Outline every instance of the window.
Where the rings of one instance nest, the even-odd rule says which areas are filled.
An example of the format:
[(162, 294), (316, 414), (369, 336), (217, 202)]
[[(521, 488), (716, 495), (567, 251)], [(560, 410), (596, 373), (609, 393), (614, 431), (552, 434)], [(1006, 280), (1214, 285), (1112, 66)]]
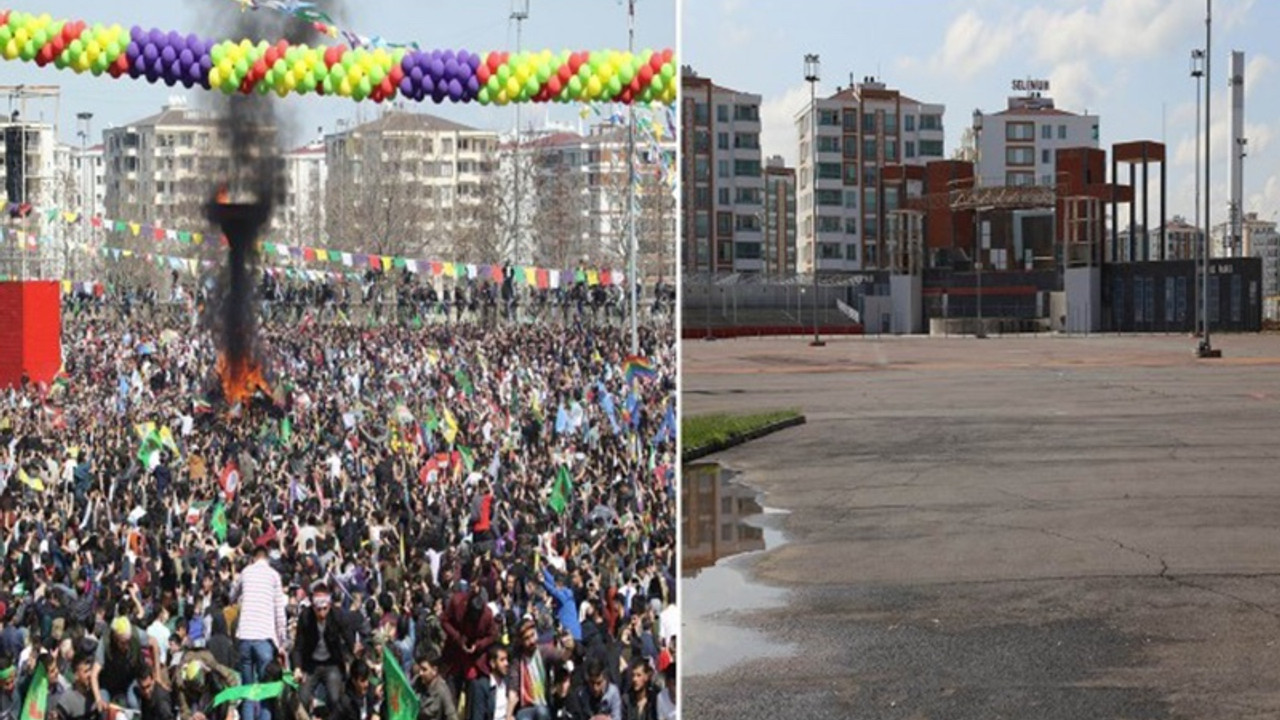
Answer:
[(718, 189), (718, 203), (721, 205), (727, 205), (731, 203), (731, 190), (727, 187), (722, 187)]
[(839, 243), (819, 243), (819, 251), (820, 259), (829, 260), (833, 259), (838, 260), (841, 256)]
[(726, 132), (719, 132), (717, 138), (717, 147), (721, 150), (729, 150), (729, 134)]
[(1095, 141), (1099, 140), (1099, 128), (1096, 124), (1092, 126), (1092, 139)]
[(863, 133), (875, 134), (876, 130), (876, 118), (874, 112), (864, 112), (862, 115), (862, 129)]
[(842, 165), (839, 163), (818, 163), (818, 179), (832, 179), (839, 180), (842, 176)]
[(729, 123), (728, 105), (720, 104), (716, 108), (716, 114), (717, 122), (724, 123)]
[(818, 229), (820, 233), (839, 233), (842, 231), (843, 221), (842, 217), (838, 216), (820, 215), (818, 219)]
[(877, 207), (877, 190), (873, 187), (863, 187), (863, 205), (866, 210), (874, 212)]
[(1051, 164), (1052, 160), (1051, 155), (1051, 151), (1047, 148), (1041, 150), (1041, 164)]
[(864, 165), (862, 170), (863, 184), (867, 186), (873, 186), (877, 184), (878, 180), (878, 170), (876, 166), (872, 165)]
[[(731, 165), (729, 160), (723, 159), (718, 161), (717, 168), (717, 177), (722, 178), (727, 178), (731, 176)], [(704, 178), (696, 178), (700, 180)]]
[(896, 162), (898, 159), (898, 141), (895, 139), (886, 139), (885, 144), (885, 160), (891, 162)]
[(761, 247), (761, 243), (755, 242), (736, 242), (734, 251), (737, 259), (744, 260), (758, 260), (762, 258)]
[(711, 202), (711, 192), (709, 187), (697, 187), (694, 192), (694, 207), (701, 209), (709, 209)]
[(741, 187), (736, 190), (735, 203), (741, 205), (758, 205), (763, 203), (762, 190), (759, 188), (751, 188)]
[(841, 125), (840, 115), (840, 111), (836, 109), (823, 109), (819, 108), (818, 121), (819, 126), (835, 126), (837, 127)]
[(710, 218), (709, 213), (703, 212), (699, 212), (695, 214), (695, 236), (698, 238), (707, 238), (710, 234)]
[(885, 202), (885, 210), (890, 212), (899, 209), (899, 201), (900, 189), (897, 187), (886, 187), (884, 196)]
[(733, 243), (728, 241), (720, 241), (717, 246), (718, 262), (733, 262)]
[(887, 111), (884, 115), (884, 132), (888, 134), (898, 134), (898, 116), (896, 112), (892, 111)]
[(1027, 172), (1008, 172), (1006, 175), (1006, 185), (1013, 186), (1029, 186), (1034, 184), (1034, 174)]
[(850, 235), (858, 235), (858, 219), (855, 217), (847, 217), (845, 220), (845, 234)]
[(1013, 141), (1030, 141), (1034, 140), (1034, 123), (1026, 122), (1020, 122), (1018, 123), (1008, 123), (1006, 126), (1006, 139)]
[(1052, 139), (1053, 133), (1053, 126), (1047, 123), (1041, 126), (1041, 139), (1046, 140)]
[(943, 157), (943, 141), (939, 140), (919, 140), (919, 156), (924, 157)]
[(920, 129), (930, 131), (940, 131), (943, 129), (942, 120), (942, 116), (937, 114), (923, 114), (920, 119)]
[(759, 107), (756, 105), (735, 105), (734, 110), (734, 120), (740, 122), (759, 122)]
[(916, 146), (914, 141), (906, 141), (904, 147), (904, 159), (911, 159), (916, 157)]
[(718, 212), (716, 216), (717, 234), (721, 236), (727, 236), (732, 235), (734, 222), (734, 217), (733, 213), (727, 212)]
[(1026, 147), (1006, 147), (1006, 164), (1010, 166), (1024, 166), (1033, 165), (1035, 160), (1034, 148)]
[(850, 140), (843, 145), (843, 157), (849, 160), (857, 160), (858, 145), (855, 138), (850, 138)]
[(846, 133), (853, 133), (857, 131), (858, 127), (858, 113), (856, 108), (852, 109), (848, 109), (843, 112), (843, 128)]
[[(877, 216), (868, 216), (864, 218), (864, 227), (863, 240), (876, 240), (879, 236), (878, 234), (879, 224)], [(871, 248), (868, 248), (870, 258), (874, 254)]]
[(862, 155), (865, 160), (872, 161), (877, 158), (877, 141), (875, 137), (864, 137), (862, 144)]
[(1067, 139), (1067, 126), (1064, 124), (1060, 124), (1058, 127), (1058, 139), (1063, 140)]
[(734, 137), (734, 147), (738, 149), (760, 149), (759, 133), (736, 133)]
[(734, 161), (734, 175), (737, 177), (757, 177), (761, 175), (761, 165), (759, 160), (753, 160), (739, 159)]
[(858, 196), (859, 194), (857, 190), (846, 190), (844, 193), (844, 207), (855, 209), (858, 207)]
[(840, 153), (840, 138), (832, 136), (818, 136), (818, 152), (823, 153)]
[(761, 228), (760, 216), (753, 214), (737, 214), (735, 222), (735, 230), (739, 231), (754, 232), (759, 232)]
[(904, 129), (905, 132), (914, 132), (916, 124), (916, 116), (908, 114), (903, 117)]
[(858, 180), (859, 166), (855, 164), (846, 164), (844, 167), (844, 185), (858, 185)]
[(843, 190), (818, 189), (817, 192), (817, 203), (819, 206), (832, 207), (839, 207), (843, 206)]

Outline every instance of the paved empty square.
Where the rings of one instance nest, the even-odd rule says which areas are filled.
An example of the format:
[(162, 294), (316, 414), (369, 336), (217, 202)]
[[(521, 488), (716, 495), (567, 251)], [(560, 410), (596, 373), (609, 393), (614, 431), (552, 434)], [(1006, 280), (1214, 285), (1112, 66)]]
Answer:
[(816, 350), (800, 338), (683, 344), (683, 413), (797, 406), (809, 422), (711, 458), (743, 472), (743, 480), (766, 493), (765, 504), (791, 511), (782, 527), (788, 542), (751, 560), (755, 580), (789, 590), (783, 606), (729, 613), (725, 617), (799, 651), (793, 658), (747, 658), (725, 671), (691, 677), (685, 687), (687, 717), (775, 717), (780, 703), (807, 717), (912, 718), (1262, 718), (1280, 713), (1280, 365), (1280, 336), (1218, 337), (1225, 359), (1194, 359), (1194, 339), (1182, 337), (836, 339)]

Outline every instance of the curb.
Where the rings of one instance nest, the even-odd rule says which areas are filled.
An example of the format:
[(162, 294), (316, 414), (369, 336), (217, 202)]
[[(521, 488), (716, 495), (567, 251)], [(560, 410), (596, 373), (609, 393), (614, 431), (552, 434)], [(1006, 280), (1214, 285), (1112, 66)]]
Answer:
[(699, 460), (708, 456), (785, 429), (805, 424), (807, 419), (804, 415), (770, 424), (743, 434), (735, 435), (725, 440), (686, 450), (682, 455), (681, 460), (683, 464)]

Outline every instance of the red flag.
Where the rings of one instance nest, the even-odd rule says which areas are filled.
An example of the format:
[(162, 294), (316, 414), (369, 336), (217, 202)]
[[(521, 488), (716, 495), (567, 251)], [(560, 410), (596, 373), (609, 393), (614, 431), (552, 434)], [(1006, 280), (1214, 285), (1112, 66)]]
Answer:
[(233, 501), (239, 485), (240, 479), (240, 475), (237, 464), (234, 460), (229, 460), (222, 470), (219, 477), (219, 484), (228, 502)]

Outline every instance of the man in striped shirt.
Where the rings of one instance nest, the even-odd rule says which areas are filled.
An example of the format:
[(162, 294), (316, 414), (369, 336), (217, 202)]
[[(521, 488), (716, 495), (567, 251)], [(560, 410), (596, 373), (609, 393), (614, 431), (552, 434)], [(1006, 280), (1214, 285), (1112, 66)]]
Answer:
[[(286, 602), (280, 576), (268, 561), (268, 544), (260, 542), (255, 546), (253, 562), (247, 566), (238, 579), (233, 599), (238, 600), (240, 608), (237, 635), (239, 650), (241, 682), (246, 685), (262, 682), (264, 670), (271, 661), (281, 654), (286, 646), (287, 629), (285, 611)], [(244, 720), (271, 720), (269, 710), (256, 702), (245, 702), (241, 714)]]

